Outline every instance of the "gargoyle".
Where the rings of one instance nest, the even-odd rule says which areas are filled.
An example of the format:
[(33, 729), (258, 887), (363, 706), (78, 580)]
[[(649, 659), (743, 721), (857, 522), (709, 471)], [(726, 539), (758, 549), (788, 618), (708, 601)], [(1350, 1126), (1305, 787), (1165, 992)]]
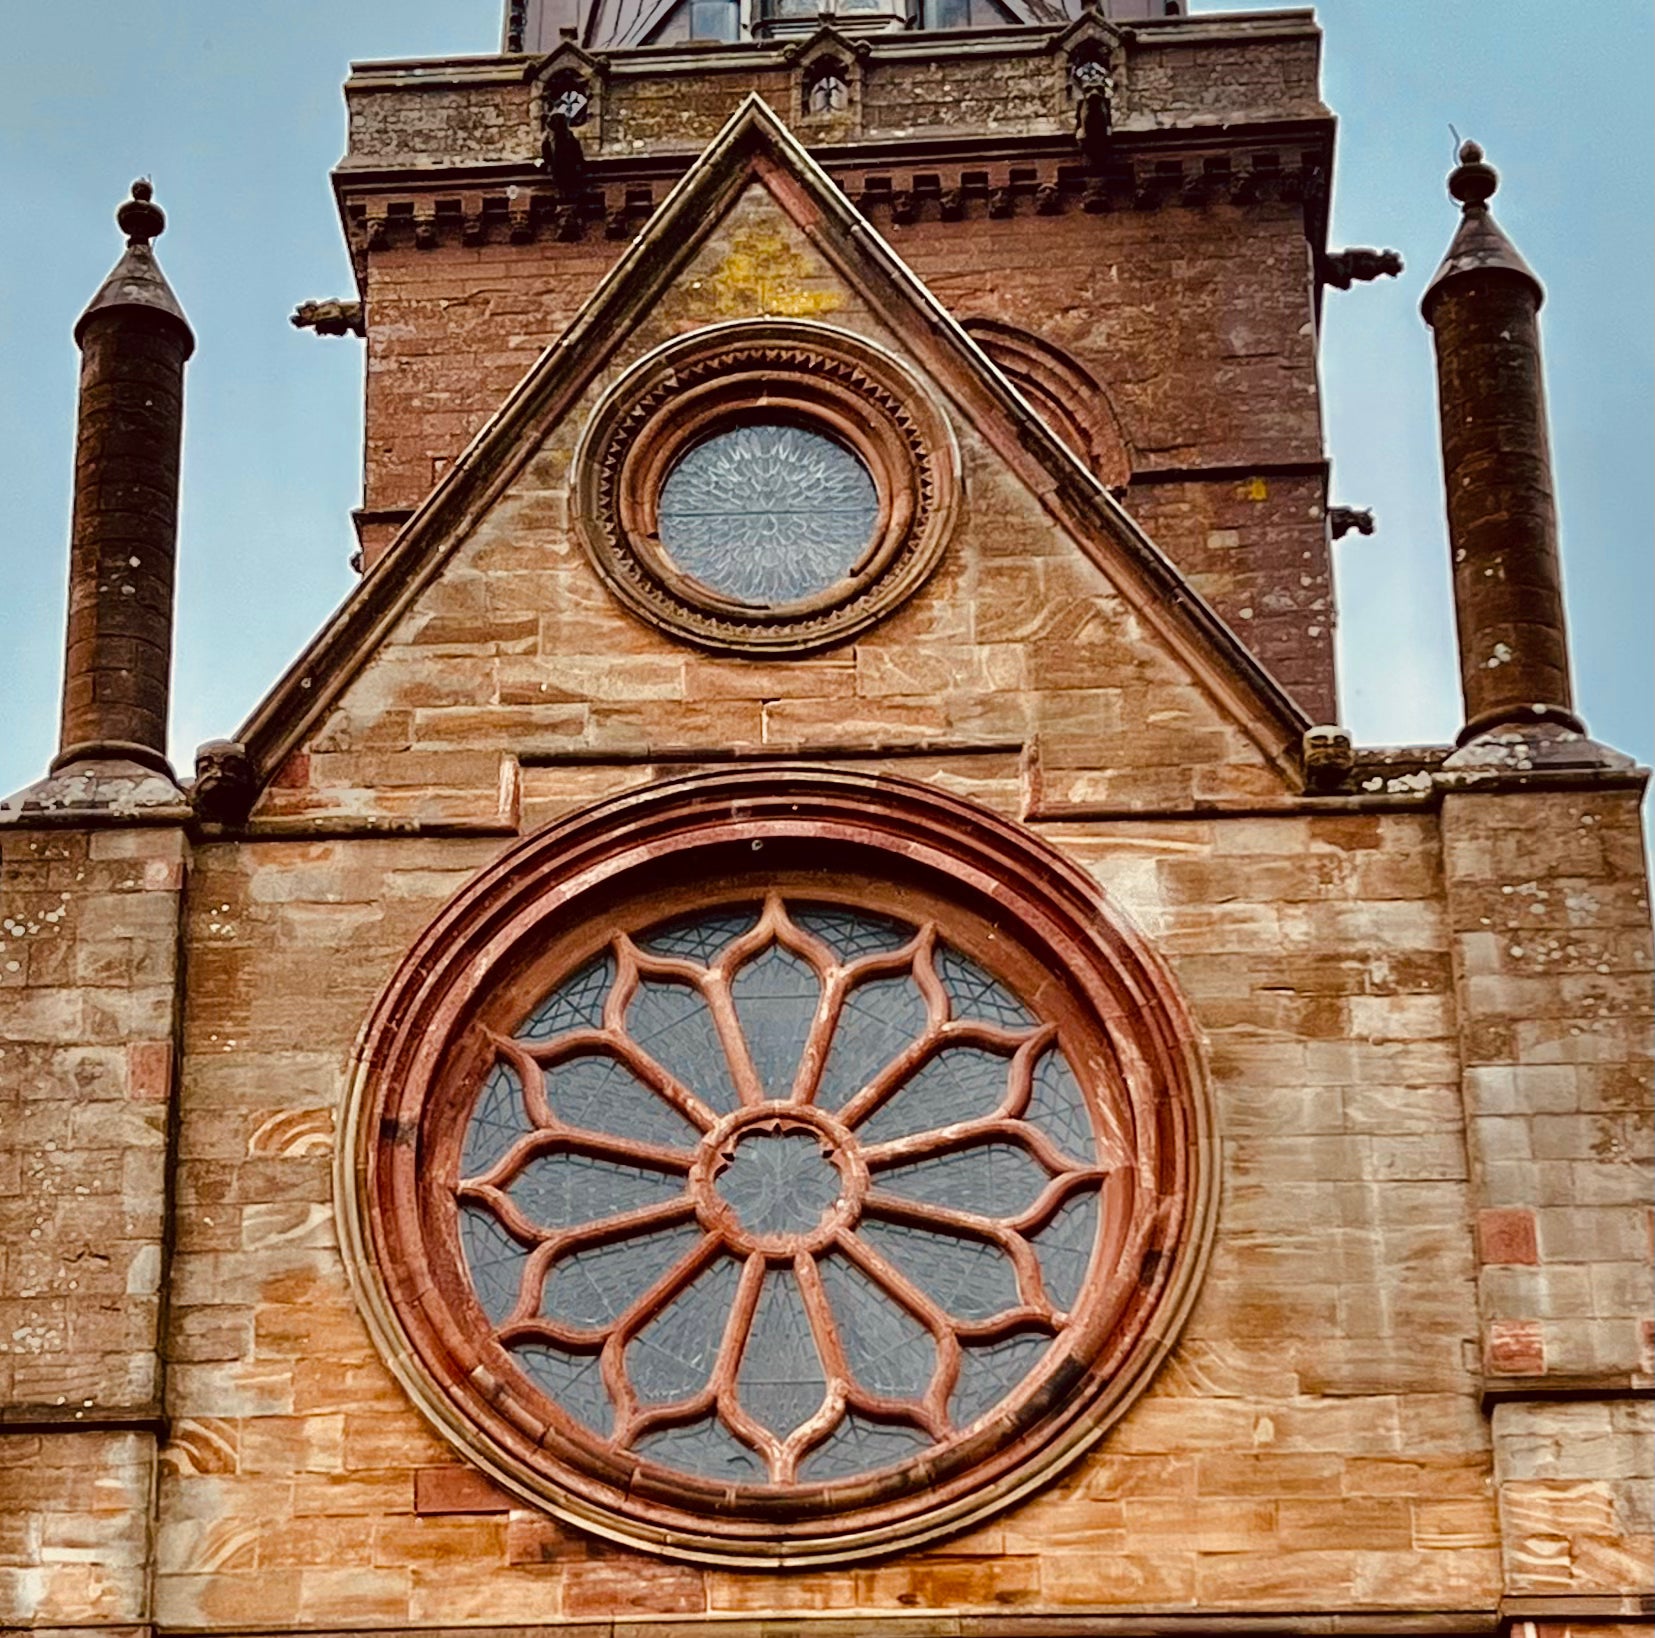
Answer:
[(259, 793), (257, 776), (244, 745), (232, 740), (211, 740), (199, 747), (196, 754), (196, 776), (191, 796), (192, 805), (200, 818), (209, 822), (233, 826), (243, 823)]
[(1323, 282), (1337, 289), (1347, 289), (1355, 282), (1369, 282), (1385, 276), (1395, 277), (1403, 271), (1404, 264), (1400, 254), (1393, 250), (1376, 250), (1362, 246), (1325, 254), (1321, 259), (1320, 271)]
[(313, 329), (318, 335), (335, 336), (348, 334), (360, 337), (365, 333), (363, 304), (360, 300), (339, 300), (302, 301), (295, 309), (289, 320), (294, 327)]

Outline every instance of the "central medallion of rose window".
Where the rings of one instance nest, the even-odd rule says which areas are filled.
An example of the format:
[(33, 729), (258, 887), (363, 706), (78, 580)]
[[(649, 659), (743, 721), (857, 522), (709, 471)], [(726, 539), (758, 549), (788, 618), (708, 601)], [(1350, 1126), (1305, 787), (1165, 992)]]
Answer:
[(787, 1251), (821, 1236), (831, 1209), (846, 1204), (847, 1182), (835, 1164), (837, 1146), (832, 1137), (819, 1128), (798, 1125), (765, 1113), (717, 1154), (712, 1170), (715, 1197), (732, 1217), (714, 1210), (713, 1219), (727, 1233), (758, 1248)]
[(991, 1414), (1038, 1391), (1068, 1360), (1089, 1274), (1133, 1185), (1125, 1152), (1089, 1104), (1053, 1026), (938, 931), (863, 910), (771, 898), (622, 935), (557, 985), (497, 1047), (463, 1137), (457, 1200), (466, 1267), (477, 1303), (500, 1346), (560, 1417), (616, 1454), (686, 1476), (758, 1487), (845, 1481), (955, 1445)]

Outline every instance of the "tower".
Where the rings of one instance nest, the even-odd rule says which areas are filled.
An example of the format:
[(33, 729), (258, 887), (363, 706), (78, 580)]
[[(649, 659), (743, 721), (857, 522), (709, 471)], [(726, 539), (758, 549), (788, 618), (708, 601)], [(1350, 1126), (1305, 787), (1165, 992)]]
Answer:
[[(0, 1621), (59, 1632), (836, 1634), (1626, 1633), (1647, 1598), (1649, 925), (1638, 807), (1646, 775), (1585, 734), (1568, 683), (1532, 273), (1488, 213), (1494, 173), (1469, 146), (1449, 184), (1463, 217), (1424, 302), (1436, 349), (1467, 720), (1456, 746), (1357, 748), (1338, 724), (1316, 332), (1325, 292), (1401, 268), (1395, 254), (1326, 246), (1333, 131), (1307, 13), (1208, 15), (1122, 0), (1073, 16), (1027, 2), (531, 4), (509, 6), (498, 55), (353, 67), (336, 195), (358, 288), (295, 319), (364, 342), (366, 427), (358, 586), (248, 717), (175, 784), (162, 736), (184, 318), (147, 252), (160, 214), (143, 194), (121, 210), (133, 245), (89, 313), (61, 768), (1, 807), (8, 1245), (0, 1294), (13, 1316), (0, 1447), (11, 1490)], [(131, 496), (152, 497), (132, 601), (109, 574)], [(136, 357), (162, 385), (105, 402)]]

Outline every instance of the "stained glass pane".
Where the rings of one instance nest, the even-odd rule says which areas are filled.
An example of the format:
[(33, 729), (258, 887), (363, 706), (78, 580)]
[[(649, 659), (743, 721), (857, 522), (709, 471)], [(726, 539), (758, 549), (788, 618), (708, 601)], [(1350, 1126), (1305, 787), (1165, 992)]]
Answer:
[(637, 1441), (637, 1454), (671, 1469), (735, 1483), (762, 1483), (768, 1475), (764, 1459), (739, 1441), (714, 1415), (689, 1424), (652, 1433)]
[(693, 1124), (613, 1058), (597, 1052), (575, 1056), (544, 1071), (547, 1100), (554, 1115), (569, 1126), (690, 1150), (700, 1134)]
[(1034, 1071), (1030, 1099), (1025, 1119), (1053, 1141), (1065, 1155), (1082, 1164), (1091, 1163), (1095, 1150), (1092, 1124), (1080, 1088), (1070, 1067), (1060, 1051), (1054, 1048), (1041, 1055)]
[(518, 1298), (527, 1252), (504, 1228), (490, 1212), (476, 1206), (462, 1206), (459, 1216), (461, 1243), (475, 1292), (490, 1322), (497, 1325), (506, 1319)]
[(664, 1275), (691, 1252), (702, 1238), (699, 1229), (687, 1225), (652, 1234), (632, 1237), (574, 1252), (555, 1264), (546, 1280), (541, 1311), (550, 1320), (586, 1329), (608, 1325), (620, 1317)]
[(963, 1021), (978, 1021), (1009, 1029), (1031, 1028), (1036, 1022), (1032, 1014), (978, 964), (950, 947), (939, 946), (935, 959), (937, 973), (950, 997), (954, 1018)]
[(852, 1412), (847, 1414), (823, 1443), (807, 1455), (800, 1467), (800, 1479), (818, 1482), (866, 1473), (907, 1460), (930, 1446), (930, 1438), (919, 1430), (901, 1425), (877, 1423)]
[(957, 1046), (946, 1048), (933, 1057), (863, 1123), (858, 1135), (865, 1143), (885, 1142), (965, 1121), (985, 1118), (993, 1114), (1007, 1096), (1009, 1059), (979, 1047)]
[(991, 1243), (932, 1232), (912, 1225), (865, 1217), (856, 1230), (858, 1236), (956, 1319), (971, 1322), (989, 1319), (1020, 1304), (1013, 1265), (1003, 1251)]
[(1029, 1237), (1036, 1249), (1049, 1296), (1062, 1309), (1071, 1308), (1079, 1297), (1091, 1259), (1098, 1229), (1099, 1196), (1096, 1189), (1086, 1189), (1067, 1200), (1046, 1228)]
[(774, 944), (741, 967), (731, 983), (733, 1001), (755, 1069), (767, 1097), (779, 1100), (791, 1095), (799, 1062), (809, 1035), (822, 987), (813, 968), (804, 959)]
[(601, 1377), (600, 1356), (595, 1353), (578, 1353), (547, 1344), (535, 1343), (517, 1346), (512, 1352), (529, 1377), (564, 1411), (597, 1433), (608, 1436), (612, 1428), (612, 1407)]
[(820, 1409), (827, 1384), (801, 1291), (790, 1269), (772, 1269), (765, 1277), (737, 1378), (738, 1397), (745, 1411), (782, 1439)]
[(613, 977), (613, 959), (606, 953), (582, 967), (550, 993), (538, 1006), (518, 1031), (518, 1038), (531, 1041), (545, 1041), (576, 1028), (601, 1028), (603, 1005)]
[(978, 1143), (917, 1162), (875, 1173), (875, 1185), (882, 1191), (913, 1200), (966, 1211), (993, 1218), (1014, 1218), (1032, 1206), (1051, 1179), (1025, 1151), (1005, 1142)]
[(960, 1371), (950, 1403), (950, 1414), (956, 1425), (963, 1428), (993, 1408), (1021, 1383), (1050, 1347), (1053, 1339), (1040, 1333), (1019, 1333), (996, 1341), (962, 1344)]
[(836, 1111), (904, 1051), (925, 1029), (928, 1015), (925, 1000), (910, 973), (862, 982), (847, 994), (833, 1036), (815, 1100), (823, 1108)]
[(915, 928), (898, 920), (864, 911), (829, 905), (789, 904), (789, 914), (796, 925), (828, 944), (840, 961), (847, 964), (866, 955), (897, 950), (914, 936)]
[(832, 438), (791, 424), (774, 423), (739, 426), (717, 433), (691, 448), (670, 471), (659, 495), (658, 526), (662, 546), (681, 569), (721, 595), (752, 605), (786, 604), (826, 590), (849, 575), (870, 545), (878, 517), (878, 495), (870, 474), (855, 454)]
[(684, 1195), (683, 1177), (582, 1154), (554, 1153), (535, 1157), (508, 1190), (513, 1201), (532, 1222), (549, 1230), (575, 1227), (608, 1217), (664, 1203)]
[(767, 1237), (813, 1230), (842, 1191), (842, 1179), (818, 1136), (802, 1130), (751, 1131), (738, 1141), (728, 1164), (717, 1178), (717, 1193), (733, 1207), (742, 1226), (749, 1234)]
[(473, 1177), (487, 1170), (499, 1161), (516, 1141), (532, 1130), (524, 1104), (522, 1090), (517, 1074), (507, 1062), (499, 1061), (485, 1083), (466, 1131), (462, 1154), (461, 1171), (463, 1176)]
[(722, 1112), (734, 1107), (736, 1097), (728, 1061), (711, 1014), (701, 993), (688, 984), (642, 979), (626, 1013), (630, 1037), (671, 1074), (715, 1110)]
[(634, 939), (640, 949), (658, 956), (697, 961), (704, 965), (710, 964), (727, 944), (752, 928), (759, 914), (757, 906), (745, 906), (675, 918)]
[(734, 1302), (740, 1271), (739, 1262), (723, 1257), (709, 1267), (642, 1330), (626, 1352), (627, 1373), (641, 1400), (663, 1404), (690, 1397), (706, 1386), (717, 1358), (719, 1346)]
[(936, 1367), (936, 1347), (929, 1330), (841, 1254), (822, 1258), (819, 1268), (846, 1361), (858, 1384), (867, 1391), (886, 1398), (921, 1399), (929, 1386)]

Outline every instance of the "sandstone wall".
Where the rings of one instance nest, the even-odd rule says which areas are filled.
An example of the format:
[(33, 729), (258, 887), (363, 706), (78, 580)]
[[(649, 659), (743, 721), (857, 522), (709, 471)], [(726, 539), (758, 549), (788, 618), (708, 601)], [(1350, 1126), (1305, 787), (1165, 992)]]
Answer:
[(162, 1335), (169, 1294), (169, 1129), (180, 979), (179, 928), (187, 843), (175, 828), (92, 831), (53, 829), (0, 835), (0, 1407), (0, 1620), (137, 1622), (148, 1614), (151, 1508), (163, 1386)]

